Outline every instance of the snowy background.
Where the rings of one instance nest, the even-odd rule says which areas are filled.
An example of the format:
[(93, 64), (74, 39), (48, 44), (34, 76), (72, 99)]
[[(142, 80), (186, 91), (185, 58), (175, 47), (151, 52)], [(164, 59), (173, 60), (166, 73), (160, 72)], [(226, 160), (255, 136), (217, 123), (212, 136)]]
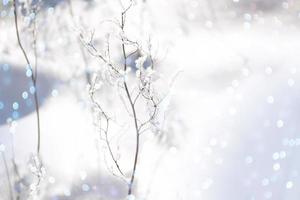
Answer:
[[(265, 199), (286, 200), (295, 200), (300, 198), (300, 132), (300, 38), (300, 0), (294, 0), (145, 0), (139, 0), (128, 15), (128, 31), (131, 35), (140, 39), (151, 37), (157, 51), (158, 67), (167, 82), (172, 82), (171, 92), (165, 105), (167, 111), (165, 115), (166, 123), (163, 134), (157, 135), (150, 133), (144, 136), (137, 177), (136, 191), (136, 199), (145, 200), (261, 200)], [(93, 0), (72, 0), (75, 17), (72, 21), (66, 1), (44, 1), (38, 16), (38, 36), (39, 70), (38, 88), (41, 105), (41, 128), (42, 132), (41, 153), (47, 173), (43, 181), (43, 192), (39, 199), (48, 200), (125, 199), (127, 186), (107, 171), (102, 151), (97, 142), (97, 136), (88, 104), (84, 68), (77, 37), (79, 30), (95, 30), (95, 37), (101, 47), (107, 28), (104, 20), (119, 18), (121, 9), (119, 1)], [(13, 154), (23, 176), (28, 173), (28, 161), (36, 146), (36, 127), (32, 86), (25, 63), (16, 40), (11, 2), (3, 0), (0, 6), (0, 139), (2, 155), (6, 159), (9, 170), (13, 173), (12, 159)], [(8, 185), (3, 158), (0, 162), (0, 200), (9, 200)], [(26, 27), (30, 17), (25, 15), (19, 18), (22, 36), (26, 47), (31, 53), (31, 36)], [(126, 167), (132, 158), (132, 140), (125, 141), (122, 156), (127, 158), (122, 164)], [(89, 70), (93, 71), (100, 64), (94, 58), (89, 57)]]

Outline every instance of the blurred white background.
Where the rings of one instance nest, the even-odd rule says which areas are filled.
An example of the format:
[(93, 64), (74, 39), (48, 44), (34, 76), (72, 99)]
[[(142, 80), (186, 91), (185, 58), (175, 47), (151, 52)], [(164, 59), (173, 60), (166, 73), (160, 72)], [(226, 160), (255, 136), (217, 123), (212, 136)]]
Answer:
[[(286, 200), (295, 200), (300, 198), (300, 164), (299, 160), (300, 136), (298, 132), (300, 127), (300, 89), (299, 85), (300, 45), (300, 1), (295, 0), (144, 0), (138, 0), (127, 17), (129, 34), (139, 40), (151, 38), (158, 58), (158, 69), (168, 83), (173, 81), (170, 94), (164, 103), (166, 124), (163, 133), (159, 135), (148, 133), (144, 138), (137, 176), (137, 192), (136, 199), (159, 200), (261, 200), (265, 199)], [(126, 186), (106, 170), (103, 154), (97, 144), (97, 136), (88, 104), (88, 98), (84, 76), (85, 70), (76, 37), (81, 30), (95, 30), (95, 39), (100, 46), (104, 45), (101, 39), (109, 29), (103, 21), (110, 19), (117, 19), (121, 10), (119, 1), (91, 0), (76, 0), (72, 2), (75, 15), (75, 24), (70, 17), (66, 1), (43, 1), (43, 6), (38, 16), (39, 38), (38, 46), (39, 58), (39, 81), (41, 105), (42, 148), (41, 153), (47, 171), (44, 183), (47, 192), (40, 198), (49, 200), (122, 199), (126, 198)], [(13, 149), (21, 174), (26, 174), (29, 157), (34, 152), (36, 139), (35, 116), (30, 89), (30, 80), (26, 75), (26, 66), (17, 45), (11, 3), (3, 0), (0, 10), (0, 143), (12, 173)], [(4, 163), (0, 160), (0, 200), (9, 199), (7, 182)], [(121, 158), (131, 155), (123, 163), (126, 167), (132, 158), (132, 140), (124, 141), (124, 151)], [(26, 16), (20, 16), (23, 41), (30, 41), (30, 35), (26, 29)], [(93, 71), (100, 63), (90, 56), (89, 61), (89, 70)], [(25, 42), (26, 48), (30, 49), (30, 42)]]

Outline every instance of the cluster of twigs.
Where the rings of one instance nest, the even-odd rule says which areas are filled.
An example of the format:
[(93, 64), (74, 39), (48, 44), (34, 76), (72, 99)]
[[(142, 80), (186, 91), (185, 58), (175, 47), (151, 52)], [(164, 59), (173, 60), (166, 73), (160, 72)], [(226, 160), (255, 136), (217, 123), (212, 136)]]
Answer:
[[(109, 42), (108, 41), (106, 53), (102, 55), (93, 43), (94, 31), (91, 35), (87, 42), (82, 33), (80, 36), (82, 42), (92, 56), (100, 60), (105, 65), (102, 65), (102, 71), (107, 71), (110, 77), (106, 80), (102, 80), (97, 73), (92, 81), (89, 92), (94, 107), (99, 114), (99, 130), (102, 137), (101, 139), (105, 141), (110, 156), (117, 172), (111, 171), (114, 175), (119, 177), (128, 184), (128, 195), (132, 195), (138, 163), (140, 151), (140, 138), (142, 133), (148, 130), (154, 124), (157, 113), (159, 104), (161, 101), (157, 96), (153, 85), (154, 79), (154, 60), (150, 53), (147, 54), (139, 43), (128, 38), (125, 33), (126, 19), (126, 15), (133, 5), (131, 1), (129, 6), (125, 8), (121, 13), (121, 19), (119, 23), (116, 23), (120, 31), (120, 44), (121, 42), (120, 52), (123, 62), (121, 65), (111, 61)], [(96, 94), (98, 90), (98, 86), (102, 81), (110, 82), (110, 80), (116, 80), (117, 90), (120, 94), (121, 98), (127, 99), (123, 105), (128, 112), (127, 114), (132, 118), (132, 126), (134, 127), (135, 143), (134, 159), (132, 163), (132, 169), (129, 177), (124, 174), (126, 174), (121, 168), (118, 158), (113, 151), (113, 148), (109, 139), (109, 130), (110, 124), (113, 120), (101, 104), (96, 98)], [(131, 68), (128, 64), (128, 59), (136, 54), (142, 54), (136, 61), (136, 79), (138, 83), (129, 81)], [(142, 104), (146, 109), (147, 113), (143, 112), (139, 116), (138, 111), (138, 102), (142, 102)], [(150, 66), (145, 67), (146, 60), (150, 60)], [(145, 119), (142, 118), (147, 115), (149, 116)]]

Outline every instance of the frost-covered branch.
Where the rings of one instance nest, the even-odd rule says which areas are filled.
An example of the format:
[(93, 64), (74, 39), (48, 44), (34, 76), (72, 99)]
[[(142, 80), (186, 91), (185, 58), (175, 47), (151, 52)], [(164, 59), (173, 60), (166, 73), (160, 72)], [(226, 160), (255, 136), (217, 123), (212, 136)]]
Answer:
[[(91, 100), (94, 106), (99, 113), (100, 117), (98, 120), (104, 119), (104, 129), (100, 122), (99, 126), (100, 134), (104, 133), (104, 140), (111, 158), (118, 172), (120, 177), (127, 178), (128, 190), (128, 195), (133, 195), (133, 186), (134, 186), (141, 146), (140, 137), (142, 133), (150, 129), (151, 125), (153, 125), (158, 112), (158, 108), (161, 101), (154, 90), (153, 83), (156, 79), (154, 69), (154, 60), (150, 52), (148, 55), (139, 42), (133, 40), (128, 37), (125, 30), (126, 26), (126, 16), (127, 14), (133, 6), (133, 2), (131, 0), (130, 3), (121, 13), (121, 17), (120, 22), (117, 26), (119, 30), (118, 38), (120, 38), (120, 53), (122, 57), (122, 64), (118, 65), (116, 61), (111, 61), (111, 50), (108, 38), (105, 53), (101, 53), (94, 44), (94, 32), (91, 32), (90, 36), (86, 37), (84, 34), (80, 34), (81, 41), (91, 56), (97, 58), (104, 64), (101, 71), (97, 72), (90, 86), (90, 94)], [(109, 85), (113, 86), (115, 85), (121, 100), (123, 108), (126, 110), (127, 115), (131, 118), (135, 136), (134, 158), (131, 165), (131, 170), (128, 177), (125, 176), (116, 157), (108, 137), (108, 130), (110, 119), (107, 113), (95, 98), (95, 92), (101, 89), (97, 85), (103, 85), (101, 81), (109, 83)], [(136, 55), (140, 56), (134, 60), (136, 64), (135, 81), (129, 81), (131, 69), (127, 61)], [(104, 71), (110, 76), (106, 78), (102, 76), (102, 80), (98, 77), (97, 73), (103, 74)], [(141, 108), (143, 107), (147, 110), (149, 117), (145, 118), (145, 113)], [(145, 70), (145, 64), (148, 59), (150, 62), (150, 66)], [(115, 80), (116, 82), (111, 82), (111, 80)]]

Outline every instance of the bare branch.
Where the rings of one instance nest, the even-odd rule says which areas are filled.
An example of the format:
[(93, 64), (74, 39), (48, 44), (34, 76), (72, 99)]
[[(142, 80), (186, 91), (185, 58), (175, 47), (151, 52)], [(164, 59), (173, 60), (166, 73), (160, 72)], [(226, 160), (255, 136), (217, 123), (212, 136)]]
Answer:
[[(15, 29), (18, 43), (19, 47), (21, 50), (26, 61), (28, 69), (31, 71), (31, 77), (34, 88), (35, 89), (34, 94), (35, 106), (37, 121), (37, 136), (38, 134), (37, 141), (37, 153), (39, 156), (40, 150), (40, 145), (41, 141), (40, 136), (41, 138), (40, 127), (40, 119), (39, 106), (37, 90), (36, 84), (37, 78), (37, 59), (36, 44), (34, 44), (35, 51), (34, 49), (34, 51), (36, 68), (34, 73), (32, 66), (29, 59), (27, 54), (22, 44), (20, 37), (18, 23), (18, 18), (17, 9), (16, 0), (13, 0), (14, 15)], [(36, 43), (36, 25), (34, 25), (34, 34), (35, 36), (34, 43)]]

